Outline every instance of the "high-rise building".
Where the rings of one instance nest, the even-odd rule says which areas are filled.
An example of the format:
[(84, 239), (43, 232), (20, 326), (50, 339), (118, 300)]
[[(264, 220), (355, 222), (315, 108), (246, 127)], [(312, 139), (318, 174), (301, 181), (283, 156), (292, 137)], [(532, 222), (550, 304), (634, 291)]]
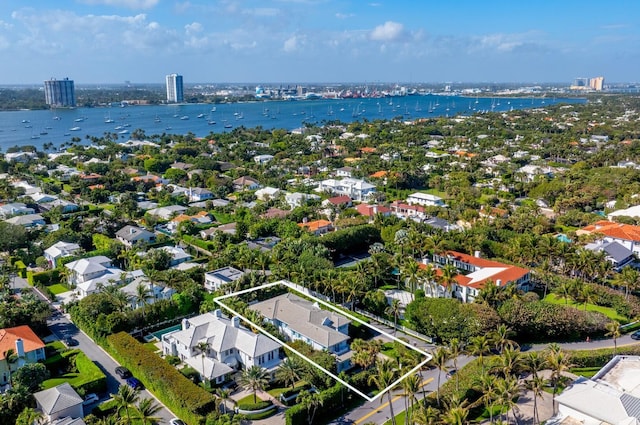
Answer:
[(53, 79), (44, 81), (45, 96), (46, 104), (55, 107), (75, 107), (76, 105), (74, 81), (67, 78), (60, 80)]
[(590, 88), (596, 91), (600, 91), (603, 90), (604, 81), (604, 77), (602, 76), (598, 76), (600, 77), (594, 77), (589, 80), (589, 84)]
[(166, 78), (167, 102), (180, 103), (184, 101), (183, 84), (183, 76), (176, 74), (171, 74), (166, 76)]

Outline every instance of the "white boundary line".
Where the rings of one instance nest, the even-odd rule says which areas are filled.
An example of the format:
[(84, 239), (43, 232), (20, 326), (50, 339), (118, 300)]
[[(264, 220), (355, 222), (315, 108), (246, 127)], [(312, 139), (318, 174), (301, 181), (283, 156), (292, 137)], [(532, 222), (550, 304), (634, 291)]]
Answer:
[[(393, 388), (406, 378), (419, 370), (431, 359), (431, 355), (388, 333), (372, 326), (347, 312), (337, 308), (331, 304), (304, 292), (295, 287), (294, 283), (284, 280), (276, 282), (268, 283), (260, 286), (239, 291), (214, 298), (214, 302), (231, 313), (237, 316), (257, 329), (263, 334), (286, 348), (328, 375), (365, 399), (370, 402), (375, 401)], [(370, 397), (338, 376), (324, 368), (309, 358), (268, 332), (260, 326), (237, 312), (225, 304), (221, 301), (228, 298), (281, 285), (288, 287), (289, 289), (315, 301), (322, 305), (387, 337), (402, 344), (426, 357), (423, 361), (397, 379), (386, 388), (382, 390), (373, 397)]]

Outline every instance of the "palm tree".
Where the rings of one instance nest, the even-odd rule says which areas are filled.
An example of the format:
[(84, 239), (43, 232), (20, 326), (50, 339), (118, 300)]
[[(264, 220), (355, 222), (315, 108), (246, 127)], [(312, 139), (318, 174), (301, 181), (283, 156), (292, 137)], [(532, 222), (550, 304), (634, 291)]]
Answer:
[(640, 281), (640, 272), (637, 270), (629, 266), (625, 266), (622, 270), (617, 276), (614, 282), (620, 286), (624, 286), (625, 290), (625, 298), (628, 298), (630, 292), (637, 288)]
[[(385, 389), (392, 384), (396, 377), (396, 371), (394, 363), (391, 360), (377, 361), (377, 373), (369, 376), (368, 383), (370, 385), (375, 384), (379, 390)], [(392, 425), (396, 425), (395, 417), (391, 395), (391, 391), (387, 391), (386, 395), (387, 395), (390, 412), (391, 421)]]
[(420, 268), (420, 264), (412, 258), (405, 262), (404, 266), (401, 270), (401, 274), (409, 291), (414, 293), (417, 288)]
[(457, 269), (451, 264), (446, 264), (441, 270), (442, 273), (440, 277), (440, 283), (445, 289), (445, 297), (452, 297), (452, 289), (453, 285), (456, 281), (455, 278), (458, 273)]
[(393, 333), (395, 336), (397, 329), (397, 321), (401, 312), (401, 307), (400, 300), (396, 299), (392, 299), (391, 303), (385, 310), (385, 314), (389, 315), (387, 316), (392, 316), (394, 320), (394, 329)]
[(142, 425), (153, 424), (161, 420), (161, 418), (155, 415), (162, 410), (162, 406), (156, 403), (154, 399), (150, 398), (145, 398), (140, 401), (137, 408), (138, 412)]
[(526, 383), (526, 388), (533, 393), (534, 424), (540, 423), (540, 418), (539, 418), (537, 401), (538, 397), (543, 398), (544, 391), (544, 387), (546, 384), (546, 380), (542, 377), (537, 374), (533, 374), (531, 378)]
[(445, 411), (441, 417), (441, 422), (446, 425), (463, 425), (468, 423), (467, 418), (469, 413), (469, 409), (467, 406), (467, 400), (463, 400), (453, 397), (447, 401), (447, 407)]
[(513, 347), (517, 347), (519, 345), (514, 341), (508, 338), (512, 333), (511, 329), (504, 324), (500, 324), (493, 333), (493, 337), (496, 348), (498, 349), (501, 354), (505, 348), (505, 347), (509, 346)]
[(119, 417), (122, 409), (124, 409), (126, 413), (126, 423), (131, 425), (131, 419), (129, 411), (130, 407), (135, 405), (138, 400), (139, 396), (138, 390), (136, 390), (126, 385), (120, 385), (116, 394), (111, 394), (112, 397), (116, 402), (117, 409)]
[(482, 396), (470, 407), (474, 407), (479, 406), (481, 402), (488, 411), (490, 416), (490, 423), (493, 423), (493, 407), (497, 397), (496, 384), (498, 379), (494, 374), (484, 373), (473, 383), (473, 388), (481, 392)]
[[(506, 419), (508, 423), (509, 411), (513, 410), (517, 407), (517, 398), (520, 396), (521, 388), (517, 378), (510, 376), (506, 378), (498, 380), (496, 386), (499, 402), (503, 407), (506, 414)], [(519, 423), (517, 422), (515, 411), (513, 413), (515, 423)]]
[(247, 390), (252, 391), (253, 395), (254, 405), (257, 401), (257, 391), (263, 391), (268, 383), (268, 374), (266, 370), (256, 365), (254, 365), (249, 368), (244, 370), (241, 375), (239, 379), (240, 386)]
[(135, 301), (137, 305), (143, 308), (143, 315), (144, 313), (144, 309), (151, 299), (153, 299), (153, 294), (150, 288), (146, 286), (142, 283), (139, 283), (136, 287), (136, 292), (134, 296)]
[(614, 350), (613, 354), (615, 357), (617, 350), (617, 340), (622, 334), (620, 328), (620, 323), (614, 320), (609, 322), (605, 326), (607, 331), (606, 336), (609, 336), (613, 338), (614, 344)]
[[(453, 362), (454, 370), (457, 370), (457, 361), (458, 357), (462, 354), (463, 350), (463, 346), (461, 342), (456, 338), (452, 338), (449, 342), (448, 347), (449, 356), (450, 356)], [(456, 392), (460, 391), (459, 390), (459, 374), (455, 373), (456, 387)]]
[(573, 286), (570, 280), (565, 279), (561, 279), (557, 286), (556, 286), (552, 292), (559, 297), (564, 299), (567, 306), (568, 304), (568, 300), (571, 299), (571, 295), (573, 290)]
[(43, 413), (30, 407), (26, 407), (19, 415), (16, 419), (16, 425), (26, 425), (43, 424), (43, 418), (44, 420)]
[(16, 353), (14, 349), (8, 349), (3, 353), (6, 360), (8, 371), (8, 382), (11, 383), (11, 365), (17, 363), (19, 359), (19, 357), (17, 353)]
[(222, 388), (217, 388), (216, 391), (217, 396), (219, 397), (222, 403), (223, 409), (225, 414), (227, 413), (227, 409), (226, 402), (230, 401), (235, 404), (235, 401), (230, 397), (231, 393), (231, 390)]
[(518, 372), (522, 365), (522, 358), (519, 349), (507, 346), (503, 351), (498, 358), (498, 365), (495, 366), (495, 369), (502, 373), (502, 375), (506, 378)]
[[(416, 395), (420, 389), (421, 379), (420, 375), (415, 374), (407, 377), (402, 381), (403, 394), (405, 398), (405, 411), (407, 412), (405, 416), (405, 424), (413, 424), (412, 419), (414, 406), (417, 401)], [(406, 402), (408, 398), (409, 403), (408, 408)]]
[(436, 425), (439, 417), (439, 411), (435, 408), (431, 406), (427, 406), (424, 402), (416, 412), (413, 419), (416, 425)]
[(304, 406), (307, 410), (307, 424), (311, 425), (318, 407), (323, 405), (324, 400), (321, 395), (317, 392), (310, 392), (306, 390), (301, 391), (296, 399), (296, 402)]
[(287, 384), (291, 383), (291, 389), (295, 388), (295, 382), (300, 379), (300, 375), (302, 371), (302, 368), (298, 361), (293, 358), (289, 357), (282, 361), (276, 372), (276, 377), (280, 380)]
[(557, 391), (558, 384), (563, 373), (571, 368), (570, 358), (568, 354), (561, 350), (555, 350), (553, 347), (548, 354), (548, 363), (550, 368), (552, 372), (551, 377), (553, 384), (553, 393), (554, 397), (553, 406), (553, 413), (556, 414), (556, 408), (555, 395)]
[(481, 366), (482, 372), (484, 375), (484, 355), (491, 353), (490, 341), (487, 335), (480, 335), (475, 337), (470, 338), (469, 343), (466, 347), (466, 351), (469, 355), (473, 356), (477, 356)]
[(202, 367), (202, 373), (201, 373), (203, 380), (203, 384), (205, 384), (207, 380), (205, 373), (204, 360), (210, 347), (210, 344), (205, 340), (206, 341), (201, 341), (196, 344), (196, 348), (200, 351), (201, 355)]
[(538, 351), (529, 351), (524, 358), (524, 364), (526, 369), (530, 371), (532, 375), (537, 376), (540, 371), (545, 369), (548, 365), (547, 358)]
[[(439, 346), (433, 353), (432, 360), (433, 363), (440, 372), (446, 372), (447, 365), (446, 365), (449, 359), (449, 352), (447, 348), (443, 346)], [(440, 390), (441, 373), (438, 373), (437, 386), (436, 393), (438, 406), (440, 406), (440, 395), (439, 388)]]

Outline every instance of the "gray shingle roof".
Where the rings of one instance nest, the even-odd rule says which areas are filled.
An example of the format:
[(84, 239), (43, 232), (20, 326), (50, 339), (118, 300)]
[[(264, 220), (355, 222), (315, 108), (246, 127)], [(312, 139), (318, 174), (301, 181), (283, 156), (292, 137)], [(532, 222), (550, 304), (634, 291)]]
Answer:
[(55, 387), (35, 393), (34, 396), (41, 406), (45, 414), (50, 415), (61, 411), (76, 405), (82, 404), (83, 400), (76, 392), (69, 383), (64, 383)]

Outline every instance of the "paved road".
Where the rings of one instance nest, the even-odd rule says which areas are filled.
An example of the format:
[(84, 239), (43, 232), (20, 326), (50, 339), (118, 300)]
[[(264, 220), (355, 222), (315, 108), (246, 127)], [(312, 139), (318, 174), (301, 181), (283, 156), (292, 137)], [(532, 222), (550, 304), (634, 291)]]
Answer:
[[(47, 320), (47, 324), (53, 335), (60, 339), (71, 337), (78, 341), (78, 346), (73, 348), (78, 348), (84, 352), (105, 374), (107, 378), (107, 394), (98, 394), (101, 402), (108, 399), (110, 394), (117, 393), (119, 385), (126, 385), (125, 381), (117, 376), (114, 371), (119, 364), (89, 337), (78, 329), (69, 319), (66, 315), (55, 309), (54, 312)], [(170, 419), (176, 417), (166, 407), (156, 399), (162, 408), (156, 415), (161, 419), (160, 424), (168, 424)], [(15, 289), (18, 290), (29, 287), (27, 281), (19, 277), (15, 279)], [(149, 391), (145, 390), (140, 392), (140, 398), (155, 398)], [(88, 414), (97, 403), (85, 407), (85, 413)], [(36, 290), (36, 294), (43, 300), (48, 300), (43, 295)]]

